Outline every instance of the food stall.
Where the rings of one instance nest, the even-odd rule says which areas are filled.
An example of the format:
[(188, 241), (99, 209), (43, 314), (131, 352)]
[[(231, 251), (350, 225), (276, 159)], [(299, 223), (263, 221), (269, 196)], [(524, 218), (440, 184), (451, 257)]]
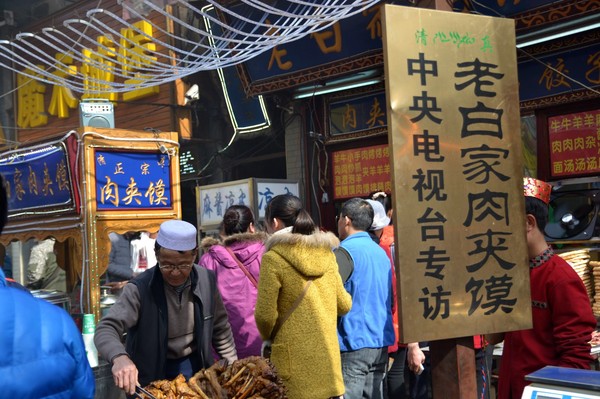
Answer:
[[(5, 253), (9, 243), (17, 241), (23, 243), (31, 239), (55, 238), (57, 263), (66, 271), (68, 291), (70, 298), (72, 313), (93, 313), (98, 321), (100, 314), (100, 278), (107, 271), (110, 248), (109, 232), (123, 233), (129, 231), (157, 231), (163, 221), (180, 217), (181, 213), (177, 132), (153, 132), (84, 127), (57, 140), (39, 143), (0, 154), (0, 172), (4, 178), (7, 189), (9, 208), (8, 222), (0, 238)], [(23, 265), (20, 270), (14, 270), (13, 274), (23, 281)]]

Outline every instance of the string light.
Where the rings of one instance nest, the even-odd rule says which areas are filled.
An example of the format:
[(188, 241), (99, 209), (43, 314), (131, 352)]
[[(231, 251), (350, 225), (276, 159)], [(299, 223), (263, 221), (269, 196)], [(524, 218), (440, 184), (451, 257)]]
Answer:
[[(223, 16), (219, 19), (185, 0), (168, 0), (169, 5), (179, 12), (170, 12), (164, 6), (165, 0), (121, 0), (124, 18), (100, 7), (87, 10), (86, 18), (66, 19), (60, 27), (47, 27), (36, 33), (20, 33), (12, 40), (0, 40), (0, 66), (38, 81), (62, 86), (79, 93), (102, 94), (138, 90), (170, 82), (200, 71), (223, 68), (241, 63), (275, 47), (329, 27), (338, 21), (356, 14), (380, 2), (380, 0), (289, 0), (277, 2), (242, 0), (240, 7), (223, 6), (219, 0), (206, 0)], [(176, 27), (172, 32), (146, 18), (150, 12), (159, 13), (168, 24)], [(190, 24), (177, 15), (193, 15), (198, 21), (209, 20), (213, 28), (209, 32), (202, 23)], [(150, 35), (130, 20), (145, 21), (159, 39)], [(88, 74), (84, 68), (72, 68), (75, 63), (109, 73)], [(164, 50), (159, 54), (149, 50), (148, 42)], [(135, 54), (134, 75), (129, 55)], [(39, 49), (48, 49), (61, 55), (48, 54)], [(132, 40), (132, 34), (145, 40)], [(107, 38), (106, 42), (98, 42), (99, 37)]]

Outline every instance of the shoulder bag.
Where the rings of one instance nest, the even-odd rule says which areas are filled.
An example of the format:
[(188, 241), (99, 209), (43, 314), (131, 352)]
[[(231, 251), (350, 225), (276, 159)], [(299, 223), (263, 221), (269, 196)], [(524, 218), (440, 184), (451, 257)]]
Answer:
[(237, 263), (239, 267), (245, 274), (250, 281), (254, 286), (256, 288), (258, 288), (258, 283), (254, 277), (247, 269), (235, 254), (229, 247), (225, 247), (225, 248)]
[(296, 299), (294, 303), (282, 318), (278, 319), (273, 329), (269, 340), (270, 342), (269, 344), (264, 346), (262, 356), (266, 358), (270, 358), (271, 354), (271, 347), (270, 343), (272, 343), (275, 337), (280, 329), (284, 323), (297, 308), (306, 294), (313, 280), (309, 279), (305, 284), (304, 288), (302, 292)]

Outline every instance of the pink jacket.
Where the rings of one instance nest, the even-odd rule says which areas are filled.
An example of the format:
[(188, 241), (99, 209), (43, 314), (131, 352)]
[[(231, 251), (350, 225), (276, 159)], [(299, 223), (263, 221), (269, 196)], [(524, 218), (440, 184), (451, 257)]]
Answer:
[(252, 276), (258, 281), (260, 264), (264, 250), (264, 243), (267, 237), (266, 233), (243, 233), (226, 237), (222, 243), (213, 238), (205, 238), (201, 244), (203, 251), (199, 264), (204, 267), (215, 272), (217, 280), (217, 286), (221, 294), (228, 315), (236, 346), (237, 354), (240, 359), (253, 355), (260, 356), (262, 340), (256, 326), (254, 312), (257, 295), (257, 289), (225, 248), (230, 248)]

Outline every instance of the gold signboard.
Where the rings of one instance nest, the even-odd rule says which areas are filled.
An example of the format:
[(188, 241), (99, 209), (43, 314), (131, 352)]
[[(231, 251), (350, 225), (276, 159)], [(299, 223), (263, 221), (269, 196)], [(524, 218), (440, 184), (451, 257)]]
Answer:
[(512, 20), (397, 6), (385, 5), (383, 23), (389, 136), (395, 206), (396, 264), (399, 273), (398, 290), (402, 342), (446, 339), (479, 334), (530, 328), (531, 316), (522, 178), (523, 166), (520, 132), (517, 71), (514, 24)]

